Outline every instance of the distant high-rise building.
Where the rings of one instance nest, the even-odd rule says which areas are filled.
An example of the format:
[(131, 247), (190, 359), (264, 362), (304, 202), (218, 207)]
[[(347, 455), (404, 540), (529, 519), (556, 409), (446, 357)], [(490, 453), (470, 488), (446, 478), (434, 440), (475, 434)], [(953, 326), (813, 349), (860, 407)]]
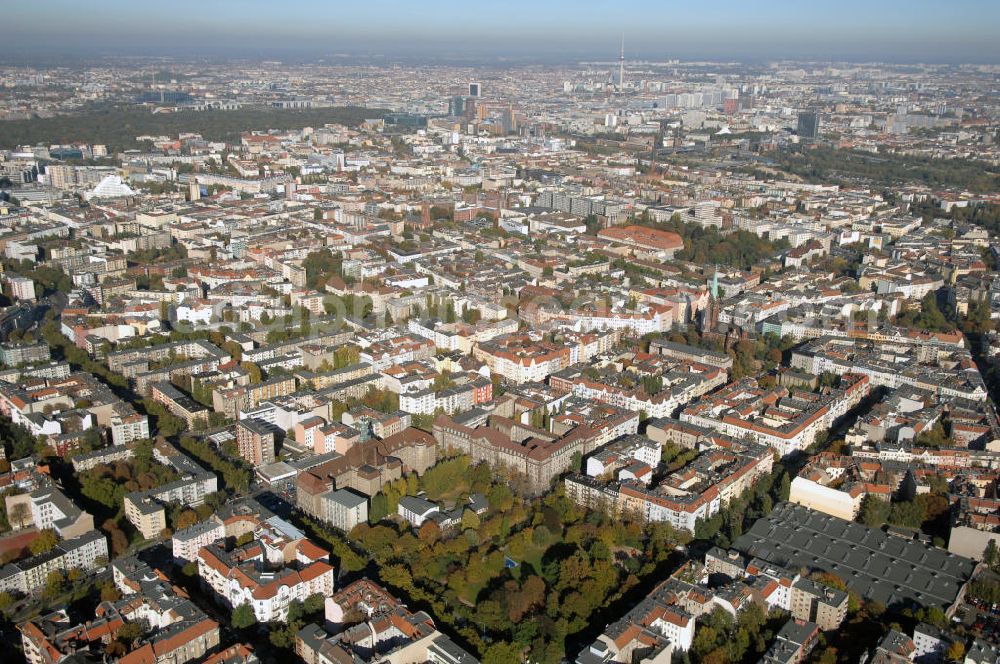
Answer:
[(67, 189), (76, 185), (77, 181), (76, 170), (73, 166), (57, 164), (47, 166), (45, 170), (49, 186), (58, 189)]
[(479, 83), (473, 82), (469, 82), (469, 96), (474, 97), (479, 97), (481, 94), (481, 88)]
[(624, 67), (625, 63), (624, 50), (624, 33), (621, 39), (621, 48), (619, 65), (619, 75), (618, 88), (620, 92), (624, 90)]
[(508, 106), (501, 114), (501, 126), (504, 134), (509, 134), (517, 130), (517, 123), (515, 114), (512, 108)]
[(458, 95), (453, 97), (452, 97), (449, 103), (449, 115), (453, 117), (461, 117), (465, 112), (465, 97)]
[(797, 133), (801, 138), (813, 140), (819, 137), (819, 114), (813, 110), (808, 112), (803, 112), (798, 114)]

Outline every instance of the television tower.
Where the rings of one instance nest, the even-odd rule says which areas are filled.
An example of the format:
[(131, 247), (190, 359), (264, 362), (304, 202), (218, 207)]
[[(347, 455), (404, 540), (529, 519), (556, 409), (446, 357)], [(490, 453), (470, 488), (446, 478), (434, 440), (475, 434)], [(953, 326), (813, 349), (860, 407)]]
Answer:
[(624, 53), (624, 34), (622, 34), (621, 41), (620, 61), (619, 82), (619, 92), (622, 93), (624, 92), (624, 66), (625, 62)]

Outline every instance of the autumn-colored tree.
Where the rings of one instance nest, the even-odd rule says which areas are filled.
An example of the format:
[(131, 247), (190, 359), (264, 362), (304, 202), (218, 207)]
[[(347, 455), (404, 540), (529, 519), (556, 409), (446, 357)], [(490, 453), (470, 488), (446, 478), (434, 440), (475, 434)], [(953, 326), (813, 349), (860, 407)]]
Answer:
[(725, 647), (719, 647), (706, 654), (702, 660), (702, 664), (728, 664), (730, 660)]
[(488, 647), (484, 653), (482, 660), (482, 664), (510, 664), (522, 661), (522, 649), (514, 645), (505, 643), (494, 643)]
[(48, 573), (43, 590), (43, 596), (47, 598), (52, 598), (57, 597), (63, 593), (66, 589), (65, 584), (65, 576), (61, 570), (54, 570)]
[(842, 578), (835, 574), (828, 572), (817, 572), (812, 575), (813, 580), (823, 585), (842, 591), (846, 591), (846, 585)]
[(589, 572), (589, 562), (586, 557), (582, 552), (577, 552), (576, 554), (563, 560), (560, 566), (558, 585), (562, 588), (578, 588)]
[(480, 518), (473, 510), (467, 509), (462, 513), (461, 526), (463, 530), (470, 529), (475, 530), (480, 527)]
[(131, 646), (142, 634), (142, 628), (140, 624), (136, 622), (131, 622), (122, 626), (115, 635), (116, 639)]
[(129, 544), (127, 535), (121, 529), (113, 519), (106, 519), (101, 528), (110, 535), (112, 555), (116, 557), (124, 554), (127, 549)]
[(426, 544), (430, 545), (438, 541), (441, 536), (441, 531), (439, 526), (434, 521), (426, 520), (420, 527), (418, 534), (419, 539)]
[(777, 381), (774, 375), (769, 373), (761, 376), (757, 379), (758, 384), (760, 388), (765, 389), (772, 389), (777, 386)]
[(59, 539), (54, 530), (48, 528), (39, 532), (38, 537), (31, 542), (29, 549), (33, 555), (38, 555), (52, 550), (58, 543)]
[(519, 623), (524, 615), (537, 606), (544, 604), (546, 587), (544, 582), (540, 577), (533, 575), (527, 578), (518, 589), (515, 583), (507, 593), (508, 616), (513, 624)]
[(692, 642), (692, 652), (696, 658), (704, 658), (709, 652), (715, 648), (718, 637), (718, 632), (710, 626), (704, 625), (698, 628)]
[(498, 601), (492, 599), (488, 599), (479, 603), (476, 608), (476, 623), (483, 628), (493, 630), (501, 630), (506, 628), (507, 624), (506, 622), (507, 618), (502, 606)]
[(381, 574), (383, 581), (392, 586), (405, 590), (410, 590), (412, 587), (412, 577), (409, 571), (402, 565), (389, 565), (382, 569)]
[(101, 585), (100, 590), (100, 595), (101, 601), (115, 601), (121, 598), (121, 593), (113, 583), (109, 582)]
[(915, 500), (922, 506), (924, 514), (925, 521), (932, 521), (945, 515), (950, 513), (950, 504), (947, 496), (930, 493), (918, 495)]
[(262, 375), (261, 370), (254, 362), (246, 361), (241, 364), (241, 368), (248, 373), (251, 384), (256, 384), (262, 382)]
[(194, 525), (198, 522), (198, 515), (194, 510), (188, 509), (182, 512), (178, 517), (175, 526), (176, 529), (182, 529), (190, 527)]

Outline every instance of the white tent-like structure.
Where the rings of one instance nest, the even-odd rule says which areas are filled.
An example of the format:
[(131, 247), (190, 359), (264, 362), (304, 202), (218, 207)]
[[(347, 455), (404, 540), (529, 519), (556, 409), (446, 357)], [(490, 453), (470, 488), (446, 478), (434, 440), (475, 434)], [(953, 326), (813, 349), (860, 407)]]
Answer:
[(117, 175), (108, 175), (101, 180), (94, 188), (86, 194), (85, 198), (88, 200), (95, 198), (117, 198), (137, 195), (135, 190), (130, 187)]

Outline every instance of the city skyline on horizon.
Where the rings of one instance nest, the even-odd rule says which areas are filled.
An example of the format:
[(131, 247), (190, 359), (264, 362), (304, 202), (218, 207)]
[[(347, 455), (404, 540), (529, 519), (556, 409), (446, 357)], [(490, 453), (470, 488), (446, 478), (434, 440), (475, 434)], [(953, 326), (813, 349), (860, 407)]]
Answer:
[(676, 3), (665, 0), (512, 0), (494, 5), (451, 0), (340, 2), (45, 0), (5, 6), (0, 62), (0, 627), (0, 664), (857, 664), (1000, 664), (1000, 46), (989, 32), (1000, 23), (1000, 0), (875, 0)]
[(540, 3), (512, 0), (506, 12), (470, 12), (464, 4), (449, 0), (420, 4), (380, 0), (349, 8), (306, 0), (291, 8), (270, 3), (221, 1), (207, 5), (185, 0), (158, 7), (108, 0), (89, 5), (55, 0), (44, 5), (13, 5), (6, 10), (8, 37), (0, 48), (0, 56), (8, 61), (74, 55), (99, 56), (176, 56), (311, 59), (336, 56), (441, 60), (497, 58), (504, 62), (532, 60), (565, 62), (582, 59), (616, 59), (621, 33), (626, 34), (625, 57), (634, 60), (713, 59), (752, 61), (784, 59), (948, 63), (1000, 63), (1000, 46), (990, 33), (1000, 22), (1000, 5), (979, 0), (960, 0), (941, 12), (938, 3), (927, 0), (907, 3), (893, 0), (872, 6), (859, 0), (798, 4), (769, 0), (750, 6), (727, 0), (714, 3), (711, 12), (687, 5), (636, 0), (623, 6), (601, 0), (572, 3), (562, 0)]

